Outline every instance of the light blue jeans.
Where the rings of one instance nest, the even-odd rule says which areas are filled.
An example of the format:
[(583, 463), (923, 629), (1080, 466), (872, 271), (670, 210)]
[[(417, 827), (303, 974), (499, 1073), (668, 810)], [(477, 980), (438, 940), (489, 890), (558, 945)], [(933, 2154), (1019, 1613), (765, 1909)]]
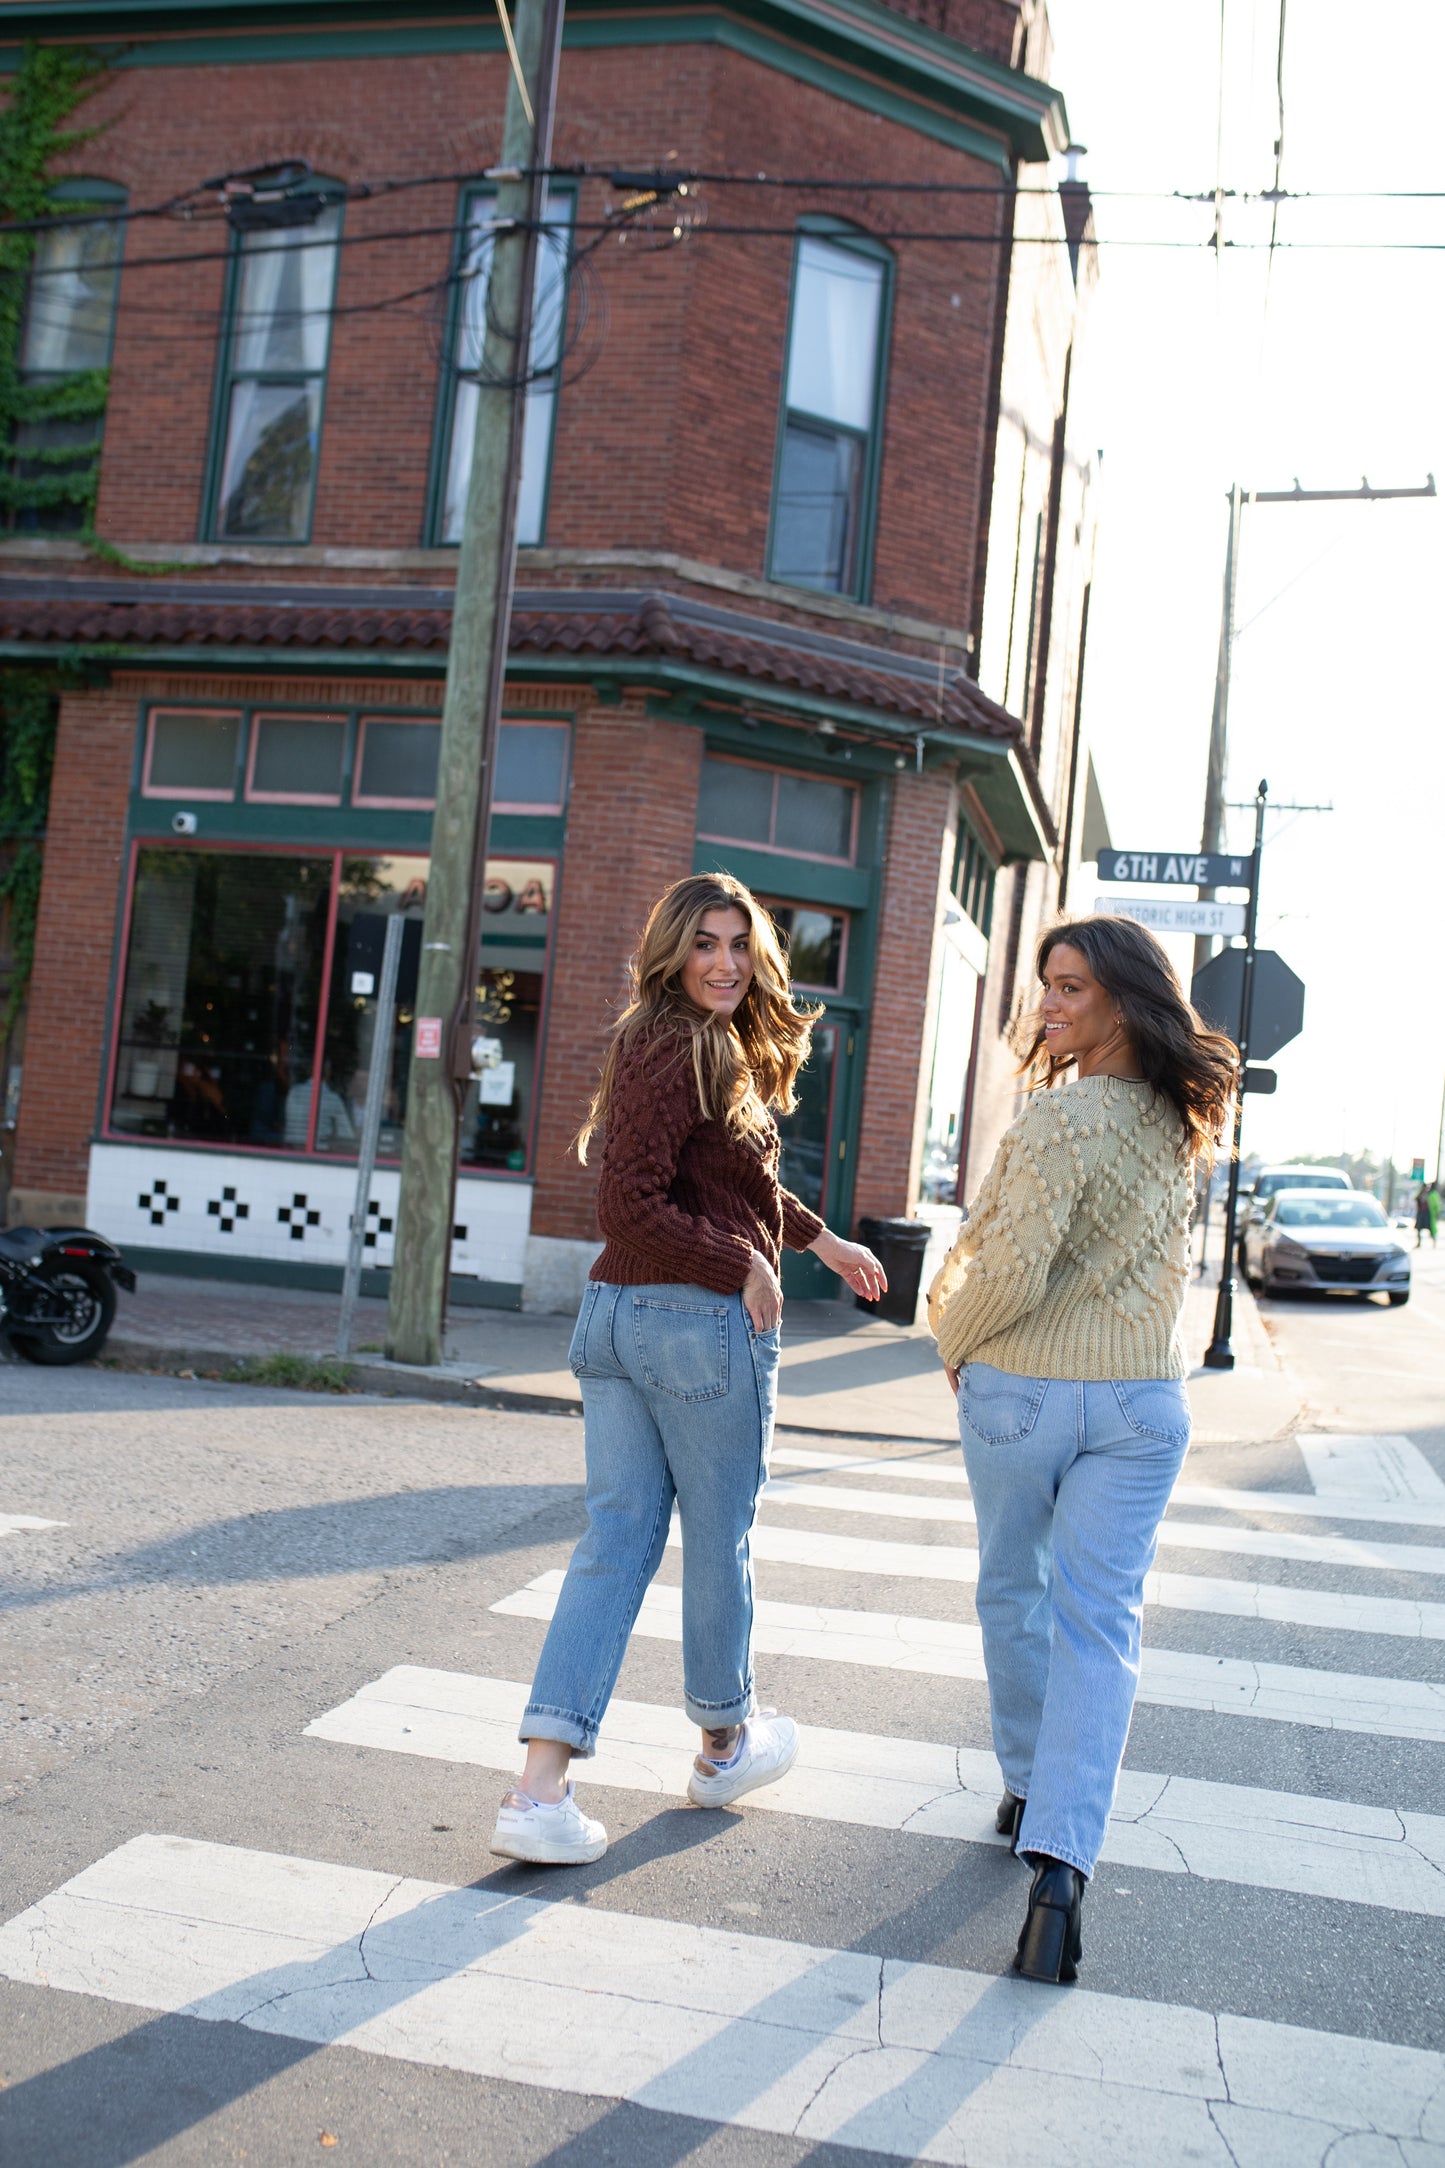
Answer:
[(1027, 1801), (1017, 1849), (1052, 1855), (1092, 1876), (1112, 1806), (1138, 1685), (1144, 1581), (1155, 1557), (1159, 1526), (1189, 1443), (1190, 1413), (1184, 1384), (1173, 1380), (1074, 1382), (1023, 1377), (975, 1361), (965, 1369), (960, 1396), (960, 1435), (978, 1523), (980, 1561), (977, 1600), (989, 1686), (995, 1751), (1008, 1789)]
[(739, 1724), (754, 1708), (752, 1661), (753, 1587), (749, 1540), (771, 1444), (779, 1353), (779, 1331), (756, 1332), (739, 1295), (719, 1295), (694, 1285), (618, 1286), (593, 1282), (584, 1295), (568, 1359), (581, 1384), (584, 1411), (588, 1526), (572, 1556), (543, 1649), (518, 1736), (562, 1741), (590, 1757), (644, 1595), (660, 1563), (676, 1499), (683, 1533), (682, 1620), (684, 1704), (688, 1717), (704, 1729)]

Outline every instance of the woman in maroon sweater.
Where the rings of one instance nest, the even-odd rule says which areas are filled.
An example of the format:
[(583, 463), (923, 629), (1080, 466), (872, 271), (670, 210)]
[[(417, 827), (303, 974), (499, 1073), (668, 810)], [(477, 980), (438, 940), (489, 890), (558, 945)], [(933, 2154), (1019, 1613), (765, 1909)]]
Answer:
[(658, 1567), (676, 1501), (684, 1539), (681, 1627), (686, 1711), (703, 1736), (687, 1789), (695, 1804), (724, 1805), (786, 1773), (797, 1753), (797, 1729), (787, 1717), (754, 1714), (750, 1532), (766, 1470), (776, 1391), (782, 1247), (811, 1251), (859, 1293), (874, 1299), (887, 1284), (871, 1251), (841, 1239), (778, 1182), (780, 1141), (772, 1110), (791, 1111), (816, 1012), (795, 1007), (776, 934), (766, 911), (732, 877), (707, 874), (675, 883), (654, 906), (633, 964), (632, 998), (613, 1036), (578, 1154), (599, 1127), (605, 1136), (596, 1210), (606, 1245), (592, 1270), (569, 1355), (584, 1401), (588, 1522), (560, 1592), (519, 1734), (528, 1747), (524, 1772), (500, 1808), (491, 1850), (527, 1862), (591, 1862), (606, 1850), (605, 1828), (579, 1810), (567, 1772), (572, 1756), (591, 1756), (640, 1604)]

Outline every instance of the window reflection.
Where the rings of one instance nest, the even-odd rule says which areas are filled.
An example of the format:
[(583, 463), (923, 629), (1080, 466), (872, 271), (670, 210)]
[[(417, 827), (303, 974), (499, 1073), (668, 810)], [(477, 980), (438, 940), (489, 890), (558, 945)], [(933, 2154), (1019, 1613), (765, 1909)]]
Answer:
[(483, 908), (483, 934), (477, 990), (476, 1035), (483, 1043), (484, 1067), (468, 1088), (462, 1119), (461, 1160), (464, 1165), (522, 1171), (529, 1162), (531, 1128), (535, 1106), (545, 967), (556, 869), (550, 861), (497, 860), (488, 862)]
[[(429, 862), (422, 854), (295, 855), (156, 847), (138, 853), (109, 1117), (109, 1132), (343, 1159), (355, 1158), (371, 1075), (379, 1062), (386, 1070), (378, 1158), (395, 1162), (402, 1151)], [(524, 1173), (529, 1165), (555, 866), (550, 860), (489, 861), (475, 1015), (486, 1052), (482, 1075), (469, 1084), (463, 1109), (460, 1160), (466, 1166)], [(396, 993), (389, 1017), (378, 1013), (386, 925), (397, 914), (404, 922)]]
[(302, 1150), (289, 1110), (296, 1085), (308, 1088), (314, 1064), (318, 1004), (332, 874), (332, 858), (152, 850), (140, 852), (134, 892), (111, 1113), (111, 1129), (126, 1134)]
[[(423, 856), (346, 857), (342, 863), (330, 976), (322, 1073), (316, 1105), (315, 1152), (354, 1158), (373, 1068), (381, 1062), (386, 1070), (378, 1157), (397, 1158), (401, 1151), (429, 860)], [(399, 912), (405, 921), (392, 1014), (382, 1019), (377, 1008), (387, 921)], [(296, 1112), (303, 1135), (311, 1113), (312, 1085), (308, 1083), (305, 1102)]]

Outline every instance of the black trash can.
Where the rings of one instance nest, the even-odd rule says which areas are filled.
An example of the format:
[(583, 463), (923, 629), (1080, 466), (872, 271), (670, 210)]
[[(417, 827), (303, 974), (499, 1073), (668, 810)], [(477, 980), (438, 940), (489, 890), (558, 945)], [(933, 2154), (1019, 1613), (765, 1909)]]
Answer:
[(877, 1318), (907, 1326), (915, 1321), (925, 1252), (932, 1232), (929, 1224), (904, 1218), (883, 1219), (864, 1217), (859, 1220), (860, 1239), (878, 1256), (888, 1279), (888, 1291), (876, 1302), (855, 1295), (856, 1306)]

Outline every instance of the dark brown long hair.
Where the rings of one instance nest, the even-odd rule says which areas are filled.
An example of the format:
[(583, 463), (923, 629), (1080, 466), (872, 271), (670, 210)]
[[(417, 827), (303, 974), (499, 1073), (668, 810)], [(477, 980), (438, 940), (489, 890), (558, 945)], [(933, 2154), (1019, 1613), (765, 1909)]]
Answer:
[[(605, 1122), (620, 1054), (640, 1032), (674, 1038), (681, 1061), (691, 1058), (703, 1117), (726, 1121), (736, 1135), (760, 1135), (767, 1129), (769, 1109), (790, 1113), (796, 1105), (795, 1079), (809, 1052), (812, 1028), (822, 1006), (797, 1003), (791, 991), (786, 957), (770, 914), (741, 882), (726, 873), (691, 875), (672, 884), (653, 906), (630, 966), (630, 999), (613, 1032), (589, 1114), (575, 1141), (579, 1159), (585, 1162), (589, 1139)], [(753, 972), (747, 991), (730, 1020), (701, 1012), (683, 991), (680, 975), (705, 914), (722, 909), (739, 909), (747, 920)]]
[[(1222, 1141), (1238, 1077), (1238, 1052), (1232, 1040), (1208, 1027), (1187, 999), (1166, 950), (1152, 932), (1129, 918), (1097, 915), (1053, 926), (1040, 939), (1036, 969), (1041, 980), (1051, 952), (1062, 944), (1078, 950), (1112, 1002), (1137, 1053), (1144, 1081), (1172, 1103), (1184, 1124), (1184, 1148), (1190, 1158), (1212, 1155)], [(1040, 1013), (1025, 1020), (1026, 1044), (1021, 1069), (1035, 1086), (1060, 1082), (1071, 1063), (1068, 1057), (1051, 1057)]]

